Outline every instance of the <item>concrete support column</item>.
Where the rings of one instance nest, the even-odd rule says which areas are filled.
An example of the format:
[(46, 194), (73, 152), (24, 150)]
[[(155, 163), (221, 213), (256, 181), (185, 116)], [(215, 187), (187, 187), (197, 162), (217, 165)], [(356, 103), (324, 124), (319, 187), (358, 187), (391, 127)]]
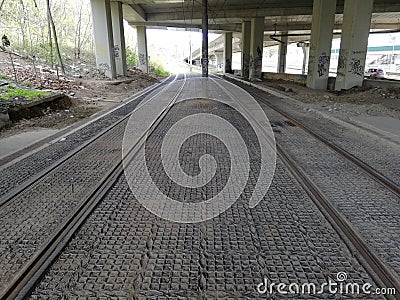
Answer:
[(203, 10), (202, 19), (202, 77), (208, 77), (208, 71), (209, 73), (208, 66), (209, 62), (208, 53), (208, 0), (202, 0), (202, 12)]
[(303, 54), (303, 60), (302, 71), (302, 75), (306, 75), (307, 73), (307, 69), (306, 67), (308, 66), (310, 50), (310, 46), (308, 45), (304, 45), (302, 46)]
[(285, 35), (280, 38), (281, 42), (279, 46), (278, 64), (277, 71), (279, 73), (285, 73), (286, 67), (286, 59), (288, 43), (288, 39), (287, 32), (283, 32), (280, 34)]
[(112, 78), (116, 78), (116, 69), (114, 57), (114, 47), (111, 16), (110, 0), (90, 0), (91, 4), (93, 22), (94, 38), (96, 61), (97, 66), (107, 77)]
[(225, 32), (224, 35), (224, 73), (232, 73), (232, 32)]
[(250, 62), (249, 79), (252, 80), (257, 79), (261, 79), (262, 75), (262, 65), (263, 49), (264, 27), (264, 17), (259, 17), (251, 19), (251, 31), (250, 54)]
[(349, 89), (356, 86), (362, 86), (364, 77), (364, 71), (367, 51), (369, 31), (370, 29), (373, 6), (373, 0), (345, 0), (342, 30), (341, 45), (340, 49), (337, 76), (335, 86), (335, 90)]
[(222, 52), (215, 52), (216, 61), (216, 65), (217, 67), (221, 67), (223, 70), (224, 64), (224, 53)]
[(116, 74), (118, 75), (125, 76), (127, 71), (126, 60), (125, 38), (124, 33), (123, 21), (122, 2), (111, 2), (111, 15), (113, 32), (114, 48), (114, 52), (116, 68)]
[(148, 73), (149, 71), (148, 51), (147, 50), (147, 42), (146, 27), (144, 26), (136, 26), (137, 33), (138, 51), (138, 68), (144, 72), (144, 73)]
[(307, 87), (314, 89), (325, 90), (327, 89), (329, 74), (329, 69), (331, 49), (334, 25), (336, 6), (336, 0), (314, 0), (313, 9), (312, 26), (310, 46), (309, 62), (308, 66)]
[(250, 56), (250, 50), (251, 30), (251, 22), (249, 21), (243, 21), (242, 24), (242, 45), (241, 43), (242, 57), (241, 61), (242, 77), (248, 80), (249, 76)]

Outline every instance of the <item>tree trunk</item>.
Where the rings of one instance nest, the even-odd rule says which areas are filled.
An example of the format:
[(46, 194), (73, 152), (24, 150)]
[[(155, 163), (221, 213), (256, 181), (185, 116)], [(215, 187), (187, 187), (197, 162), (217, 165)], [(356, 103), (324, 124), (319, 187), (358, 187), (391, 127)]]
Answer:
[(51, 16), (49, 12), (50, 10), (49, 8), (47, 11), (48, 33), (48, 43), (50, 50), (50, 63), (53, 68), (54, 66), (54, 61), (53, 48), (52, 37), (51, 26), (51, 22), (50, 20)]
[(80, 59), (81, 45), (81, 36), (82, 18), (82, 13), (83, 7), (82, 3), (81, 3), (79, 11), (79, 15), (77, 25), (75, 39), (75, 59)]
[(53, 20), (50, 8), (50, 0), (46, 0), (47, 9), (51, 27), (54, 39), (54, 42), (58, 58), (61, 70), (62, 73), (65, 74), (64, 64), (63, 63), (60, 51), (58, 42), (56, 29), (55, 27), (54, 20)]

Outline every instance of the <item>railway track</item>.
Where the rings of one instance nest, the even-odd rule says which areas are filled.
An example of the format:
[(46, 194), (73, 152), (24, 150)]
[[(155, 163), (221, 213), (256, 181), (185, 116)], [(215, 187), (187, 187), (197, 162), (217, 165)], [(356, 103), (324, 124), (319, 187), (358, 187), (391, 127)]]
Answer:
[(309, 134), (326, 145), (340, 155), (355, 165), (363, 170), (365, 174), (366, 174), (380, 184), (384, 186), (388, 189), (398, 197), (400, 197), (400, 186), (387, 177), (383, 174), (372, 167), (360, 159), (341, 147), (331, 142), (325, 138), (320, 134), (314, 130), (313, 130), (274, 105), (268, 102), (264, 99), (265, 95), (262, 94), (265, 92), (259, 91), (255, 92), (251, 90), (251, 94), (256, 100), (261, 102), (269, 107), (281, 115), (293, 124), (298, 127), (302, 129)]
[(94, 141), (105, 135), (118, 125), (117, 122), (128, 115), (137, 108), (138, 103), (146, 97), (150, 97), (158, 88), (176, 80), (177, 76), (169, 76), (166, 80), (152, 87), (150, 87), (131, 97), (121, 105), (94, 119), (54, 139), (48, 140), (49, 146), (41, 146), (40, 142), (35, 146), (39, 148), (30, 148), (31, 152), (24, 154), (24, 150), (20, 151), (20, 156), (9, 156), (11, 160), (6, 157), (0, 160), (0, 169), (3, 175), (0, 179), (0, 206), (29, 186), (44, 174), (48, 173), (63, 162), (72, 157)]
[[(319, 208), (322, 208), (322, 213), (329, 217), (326, 219), (334, 221), (334, 228), (339, 229), (339, 234), (347, 239), (351, 244), (361, 255), (367, 264), (368, 268), (373, 270), (376, 275), (371, 274), (381, 288), (392, 287), (396, 289), (396, 291), (400, 291), (400, 282), (388, 267), (367, 243), (360, 234), (355, 231), (351, 225), (335, 207), (331, 202), (311, 179), (297, 162), (277, 143), (276, 145), (277, 153), (280, 158), (295, 176)], [(264, 100), (262, 93), (256, 93), (252, 92), (251, 94), (258, 101), (263, 103), (297, 126), (301, 128), (305, 131), (360, 168), (373, 179), (385, 187), (399, 197), (400, 193), (400, 187), (391, 181), (368, 165), (345, 150), (327, 140), (317, 133), (279, 109)], [(234, 100), (236, 99), (227, 89), (216, 81), (214, 81), (222, 90)], [(254, 122), (265, 135), (267, 138), (268, 134), (257, 120), (253, 120)], [(400, 299), (400, 294), (392, 296), (396, 299)], [(236, 101), (245, 111), (247, 109), (237, 101)]]
[[(107, 193), (124, 171), (123, 166), (123, 161), (119, 161), (103, 176), (102, 180), (97, 183), (95, 187), (75, 211), (52, 236), (50, 240), (38, 250), (34, 257), (15, 278), (0, 295), (0, 299), (20, 299), (24, 298), (28, 295), (65, 247), (70, 240)], [(319, 189), (308, 177), (299, 165), (277, 144), (278, 155), (281, 159), (292, 172), (318, 206), (323, 208), (324, 214), (329, 216), (328, 220), (333, 220), (334, 224), (351, 243), (352, 246), (359, 251), (369, 266), (375, 273), (374, 277), (379, 286), (394, 287), (399, 291), (399, 283), (387, 267), (369, 247), (358, 233), (354, 231), (348, 222), (347, 222)], [(139, 141), (130, 149), (129, 154), (126, 158), (128, 160), (134, 157), (136, 151), (144, 142), (146, 137), (162, 120), (176, 101), (186, 82), (186, 76), (182, 84), (169, 104), (154, 120), (149, 128), (140, 137)], [(222, 87), (227, 95), (231, 95), (229, 91)], [(50, 170), (41, 176), (43, 177), (51, 171)], [(264, 130), (260, 124), (261, 132)], [(255, 119), (255, 124), (259, 124)]]
[[(97, 134), (68, 153), (60, 159), (56, 161), (48, 167), (44, 169), (30, 178), (9, 191), (5, 194), (0, 197), (0, 208), (7, 203), (13, 198), (30, 186), (45, 176), (61, 164), (77, 154), (98, 139), (115, 128), (120, 124), (128, 119), (137, 108), (138, 109), (141, 107), (137, 107), (136, 109), (119, 120), (103, 130)], [(177, 80), (178, 76), (177, 74), (171, 83)], [(151, 91), (149, 93), (157, 89), (158, 85)], [(140, 93), (138, 97), (143, 96)], [(143, 106), (146, 103), (142, 103)], [(168, 79), (165, 81), (168, 82)], [(152, 98), (148, 99), (151, 100)]]
[[(11, 282), (9, 282), (4, 290), (0, 292), (0, 299), (24, 299), (31, 291), (43, 275), (53, 262), (59, 255), (70, 240), (100, 202), (124, 171), (124, 162), (128, 161), (134, 157), (137, 151), (143, 144), (149, 132), (159, 124), (177, 100), (186, 82), (186, 75), (183, 75), (183, 79), (181, 84), (176, 93), (168, 104), (151, 123), (151, 126), (141, 135), (139, 140), (128, 150), (128, 154), (111, 168), (84, 199), (71, 215), (52, 234), (50, 239), (37, 250), (30, 261), (18, 272)], [(61, 161), (47, 169), (30, 180), (29, 184), (9, 194), (7, 198), (3, 198), (0, 206), (5, 205), (13, 199), (20, 192), (44, 177), (61, 163)], [(133, 112), (108, 128), (67, 156), (62, 161), (63, 163), (78, 153), (83, 149), (130, 117)], [(145, 102), (140, 105), (137, 109), (149, 102), (165, 90), (162, 88), (158, 92)], [(175, 82), (179, 78), (177, 75), (171, 83)]]

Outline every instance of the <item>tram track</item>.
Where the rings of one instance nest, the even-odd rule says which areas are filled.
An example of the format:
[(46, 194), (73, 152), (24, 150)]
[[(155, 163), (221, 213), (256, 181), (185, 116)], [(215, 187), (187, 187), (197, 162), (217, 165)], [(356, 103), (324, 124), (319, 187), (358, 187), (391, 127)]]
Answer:
[[(133, 111), (112, 124), (83, 143), (56, 161), (46, 168), (42, 170), (30, 178), (9, 191), (0, 197), (0, 208), (20, 193), (39, 180), (44, 177), (60, 165), (70, 159), (94, 142), (115, 128), (120, 124), (128, 119), (136, 109), (138, 109), (141, 107), (137, 107)], [(156, 87), (147, 93), (150, 93), (156, 90), (160, 86), (156, 86)], [(177, 80), (178, 76), (177, 74), (171, 83)], [(147, 102), (151, 100), (154, 97), (151, 97)], [(161, 92), (160, 90), (156, 95)], [(138, 97), (142, 96), (141, 93)], [(146, 105), (143, 102), (142, 105)]]
[(251, 91), (247, 90), (257, 101), (261, 102), (276, 112), (281, 115), (290, 122), (296, 126), (302, 129), (309, 134), (333, 150), (338, 154), (358, 167), (363, 170), (363, 172), (380, 184), (384, 186), (388, 189), (394, 194), (398, 197), (400, 197), (400, 186), (394, 182), (386, 176), (371, 166), (342, 147), (335, 144), (324, 137), (316, 131), (312, 129), (308, 126), (300, 122), (300, 121), (276, 106), (268, 102), (264, 98), (263, 91)]
[[(327, 220), (337, 229), (346, 242), (349, 241), (352, 247), (354, 247), (365, 261), (368, 269), (372, 270), (376, 274), (372, 274), (380, 288), (394, 288), (400, 292), (400, 282), (387, 265), (368, 244), (360, 234), (355, 230), (351, 224), (331, 202), (328, 198), (314, 182), (310, 178), (300, 165), (276, 142), (277, 155), (285, 164), (321, 210), (324, 215), (327, 216)], [(286, 113), (264, 100), (261, 93), (248, 92), (256, 99), (269, 107), (300, 128), (339, 154), (344, 158), (363, 170), (367, 175), (399, 197), (400, 193), (400, 187), (370, 166), (340, 147), (327, 140), (316, 132), (306, 126)], [(214, 80), (215, 83), (228, 95), (235, 101), (235, 97), (221, 84)], [(253, 120), (254, 122), (264, 134), (267, 139), (268, 135), (267, 131), (257, 120)], [(236, 103), (251, 116), (252, 114), (236, 99)], [(398, 294), (393, 296), (394, 299), (400, 299), (400, 295)]]
[[(140, 146), (144, 143), (149, 132), (159, 124), (177, 100), (186, 83), (186, 75), (184, 75), (181, 85), (169, 103), (158, 115), (151, 123), (147, 130), (143, 132), (138, 141), (129, 149), (128, 154), (118, 161), (102, 178), (96, 185), (85, 197), (75, 209), (62, 224), (51, 235), (43, 245), (36, 251), (32, 257), (16, 275), (12, 281), (8, 282), (6, 288), (0, 292), (0, 299), (22, 299), (26, 297), (51, 265), (53, 261), (57, 258), (69, 241), (79, 229), (115, 183), (124, 171), (124, 164), (128, 160), (132, 159)], [(87, 146), (120, 124), (131, 116), (136, 110), (134, 111), (103, 132), (95, 139), (86, 145)], [(28, 187), (45, 176), (60, 164), (57, 165), (40, 176), (35, 177), (35, 179)], [(149, 102), (158, 95), (163, 92), (165, 88), (163, 88), (145, 102), (140, 105), (137, 109)], [(80, 151), (86, 147), (83, 148), (70, 155), (64, 161), (66, 161)], [(1, 204), (4, 205), (14, 198), (12, 197)], [(171, 84), (178, 79), (177, 75)]]
[(19, 156), (10, 161), (3, 160), (4, 164), (0, 163), (0, 169), (2, 173), (0, 180), (0, 206), (10, 198), (18, 194), (33, 183), (39, 178), (50, 171), (88, 146), (94, 141), (98, 139), (117, 126), (116, 123), (134, 111), (139, 103), (146, 97), (150, 97), (159, 89), (179, 78), (175, 76), (170, 76), (158, 84), (150, 87), (130, 97), (122, 104), (80, 126), (50, 140), (47, 145), (38, 145), (28, 153)]
[[(117, 163), (103, 176), (102, 180), (97, 183), (95, 188), (85, 197), (85, 199), (75, 211), (58, 229), (52, 236), (51, 239), (36, 252), (35, 256), (17, 275), (13, 282), (9, 284), (5, 291), (1, 294), (0, 299), (20, 299), (24, 298), (28, 295), (62, 251), (100, 202), (124, 171), (122, 160)], [(327, 217), (327, 220), (334, 222), (333, 226), (344, 236), (349, 240), (351, 244), (361, 255), (367, 263), (369, 268), (375, 273), (373, 276), (379, 286), (394, 287), (399, 291), (399, 283), (397, 279), (358, 233), (353, 229), (351, 225), (330, 202), (324, 194), (308, 176), (298, 163), (293, 160), (290, 156), (281, 146), (277, 145), (278, 154), (280, 158), (301, 184), (316, 204)], [(127, 160), (133, 158), (137, 150), (145, 141), (146, 137), (162, 120), (167, 114), (177, 100), (185, 85), (186, 81), (186, 76), (182, 84), (171, 101), (160, 113), (154, 120), (148, 128), (140, 137), (137, 143), (128, 151)], [(262, 131), (266, 130), (255, 120)], [(225, 89), (224, 92), (230, 95), (229, 91)], [(394, 299), (399, 299), (397, 294)]]

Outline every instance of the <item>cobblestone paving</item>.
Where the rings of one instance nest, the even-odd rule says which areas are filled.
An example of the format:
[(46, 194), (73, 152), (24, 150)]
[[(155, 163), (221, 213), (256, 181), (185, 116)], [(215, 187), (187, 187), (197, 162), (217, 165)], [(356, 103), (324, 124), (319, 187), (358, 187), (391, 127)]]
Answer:
[[(358, 168), (301, 129), (288, 122), (279, 114), (260, 102), (260, 104), (267, 114), (274, 128), (276, 140), (302, 167), (310, 177), (338, 209), (376, 252), (400, 278), (400, 199), (375, 181)], [(265, 99), (276, 102), (266, 94)], [(357, 142), (358, 136), (353, 138)], [(386, 156), (385, 161), (390, 161)]]
[[(111, 113), (103, 117), (75, 132), (67, 136), (65, 140), (59, 141), (49, 146), (44, 148), (21, 160), (1, 170), (0, 185), (0, 197), (4, 195), (24, 182), (50, 166), (86, 141), (90, 139), (128, 114), (148, 95), (156, 92), (148, 92)], [(171, 81), (173, 79), (169, 79), (165, 84)]]
[(310, 177), (353, 226), (379, 255), (395, 272), (400, 279), (400, 199), (343, 158), (298, 128), (280, 123), (284, 126), (276, 126), (281, 132), (276, 135), (276, 139), (303, 168)]
[(98, 140), (90, 145), (68, 161), (60, 165), (47, 176), (36, 183), (28, 189), (24, 191), (0, 209), (0, 292), (4, 287), (26, 263), (52, 234), (80, 204), (88, 193), (95, 187), (97, 183), (121, 158), (121, 143), (126, 122), (122, 122)]
[(308, 127), (316, 131), (325, 138), (331, 142), (343, 148), (356, 157), (360, 159), (381, 173), (394, 182), (400, 185), (400, 147), (373, 135), (366, 134), (356, 130), (345, 127), (325, 118), (321, 118), (319, 114), (306, 110), (300, 106), (296, 106), (279, 98), (266, 93), (256, 88), (238, 83), (236, 84), (252, 93), (269, 96), (262, 98), (296, 119)]
[[(234, 205), (216, 218), (198, 224), (179, 224), (160, 219), (141, 206), (131, 192), (124, 177), (120, 179), (75, 236), (31, 295), (31, 299), (47, 299), (62, 298), (85, 299), (256, 299), (262, 298), (255, 287), (267, 277), (270, 282), (299, 283), (312, 282), (319, 285), (336, 276), (337, 272), (346, 272), (351, 282), (360, 284), (373, 281), (341, 239), (282, 163), (278, 160), (274, 181), (260, 204), (251, 210), (248, 205), (249, 192), (245, 190)], [(197, 159), (207, 147), (214, 152), (225, 151), (222, 145), (212, 138), (191, 138), (184, 147), (192, 149), (192, 159), (183, 159), (179, 162), (188, 173), (196, 174), (198, 166)], [(182, 102), (173, 108), (158, 127), (168, 127), (168, 122), (184, 115), (186, 102)], [(193, 201), (191, 194), (178, 194), (180, 201)], [(165, 185), (165, 176), (153, 177), (159, 187)], [(326, 293), (315, 298), (338, 298)], [(216, 190), (223, 180), (217, 180), (213, 183)], [(161, 137), (151, 135), (149, 139), (156, 138), (161, 144)], [(351, 295), (342, 295), (342, 299), (352, 298)], [(274, 295), (272, 299), (279, 299), (278, 295)], [(369, 299), (364, 295), (358, 298)]]

